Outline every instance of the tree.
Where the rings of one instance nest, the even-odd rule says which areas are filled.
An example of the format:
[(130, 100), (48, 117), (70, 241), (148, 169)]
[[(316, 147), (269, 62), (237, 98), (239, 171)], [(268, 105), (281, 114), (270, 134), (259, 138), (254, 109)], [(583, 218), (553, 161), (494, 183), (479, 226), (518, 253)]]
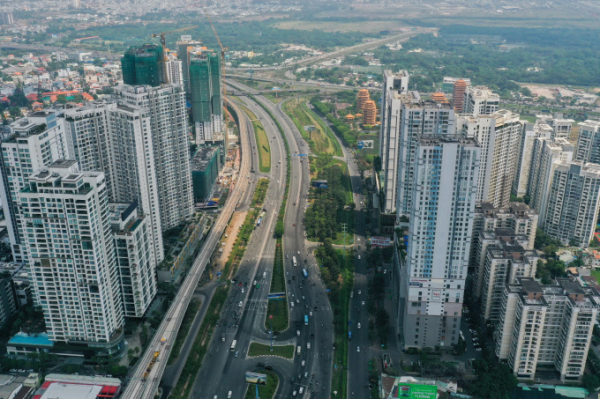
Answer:
[(528, 97), (532, 97), (532, 93), (530, 89), (526, 87), (522, 87), (520, 91), (523, 95)]

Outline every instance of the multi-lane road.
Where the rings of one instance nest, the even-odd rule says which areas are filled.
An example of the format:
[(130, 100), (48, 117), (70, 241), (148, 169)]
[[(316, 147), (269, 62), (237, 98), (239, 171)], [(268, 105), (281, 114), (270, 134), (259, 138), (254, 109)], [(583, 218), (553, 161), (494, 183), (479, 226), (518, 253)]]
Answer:
[[(271, 103), (257, 95), (256, 99), (268, 107), (285, 131), (291, 154), (291, 183), (284, 222), (285, 232), (283, 240), (286, 281), (289, 311), (290, 327), (274, 338), (274, 345), (292, 345), (301, 347), (301, 354), (290, 360), (274, 357), (248, 358), (247, 352), (251, 342), (270, 344), (270, 336), (265, 326), (275, 247), (273, 232), (284, 191), (287, 162), (284, 144), (276, 125), (267, 112), (251, 99), (244, 99), (245, 105), (261, 120), (271, 144), (272, 170), (267, 176), (271, 181), (265, 202), (267, 213), (261, 226), (256, 228), (235, 279), (235, 283), (220, 321), (209, 347), (209, 360), (205, 362), (194, 384), (192, 398), (202, 398), (227, 397), (230, 390), (233, 397), (241, 397), (246, 389), (245, 374), (248, 370), (264, 371), (257, 363), (272, 367), (279, 378), (278, 398), (288, 398), (299, 392), (316, 392), (314, 397), (329, 398), (333, 335), (331, 313), (324, 288), (320, 281), (314, 260), (310, 259), (307, 253), (302, 222), (308, 194), (309, 178), (307, 160), (297, 155), (308, 151), (308, 147), (289, 119)], [(240, 89), (256, 94), (253, 90), (237, 83)], [(309, 275), (306, 279), (302, 276), (302, 268), (307, 269)], [(295, 255), (299, 265), (294, 268), (291, 261)], [(304, 325), (304, 315), (309, 316), (309, 326)], [(237, 347), (231, 349), (234, 339)]]
[(203, 246), (190, 269), (188, 276), (186, 277), (164, 319), (158, 328), (150, 344), (138, 363), (138, 367), (124, 391), (122, 398), (130, 399), (145, 398), (153, 398), (157, 389), (166, 365), (172, 347), (182, 322), (183, 316), (193, 296), (199, 280), (204, 271), (215, 248), (228, 223), (231, 216), (248, 187), (250, 158), (250, 145), (248, 141), (248, 135), (240, 133), (242, 152), (242, 159), (237, 182), (235, 182), (226, 205), (222, 209)]

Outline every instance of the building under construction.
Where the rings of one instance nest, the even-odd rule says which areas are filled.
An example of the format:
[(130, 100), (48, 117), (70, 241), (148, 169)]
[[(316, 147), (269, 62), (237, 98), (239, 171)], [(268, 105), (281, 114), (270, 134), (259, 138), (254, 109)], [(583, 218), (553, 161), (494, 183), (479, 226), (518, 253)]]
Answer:
[(192, 160), (192, 178), (194, 197), (195, 203), (207, 201), (210, 197), (213, 186), (218, 176), (221, 167), (220, 156), (220, 147), (201, 147), (196, 153)]
[(162, 46), (153, 44), (146, 44), (139, 46), (134, 46), (130, 47), (121, 59), (123, 76), (124, 83), (130, 85), (147, 85), (155, 87), (160, 86), (160, 84), (165, 83), (164, 58), (164, 51)]
[(192, 118), (195, 127), (196, 139), (197, 144), (202, 144), (207, 140), (213, 140), (215, 135), (223, 132), (223, 107), (221, 73), (221, 60), (219, 54), (209, 51), (202, 51), (189, 54), (191, 58), (189, 67), (190, 85), (190, 93), (192, 108)]

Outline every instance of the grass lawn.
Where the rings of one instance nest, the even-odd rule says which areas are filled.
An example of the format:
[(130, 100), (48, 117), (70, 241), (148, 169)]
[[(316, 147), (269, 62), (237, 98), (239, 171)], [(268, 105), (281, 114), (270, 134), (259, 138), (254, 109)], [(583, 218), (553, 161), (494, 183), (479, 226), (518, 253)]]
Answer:
[[(306, 107), (306, 99), (302, 98), (296, 101), (289, 101), (284, 104), (284, 110), (292, 120), (304, 139), (306, 140), (313, 153), (317, 155), (326, 154), (341, 156), (342, 154), (341, 148), (332, 133), (328, 135), (325, 129), (326, 127), (319, 118)], [(315, 130), (311, 132), (304, 131), (304, 126), (315, 125)]]
[[(274, 372), (270, 371), (266, 371), (267, 377), (267, 385), (265, 386), (259, 385), (258, 387), (259, 397), (262, 399), (272, 399), (275, 395), (278, 385), (278, 377)], [(254, 384), (248, 384), (248, 388), (246, 392), (245, 399), (256, 399), (256, 389)], [(257, 371), (264, 374), (266, 373), (262, 371)]]
[(600, 270), (597, 269), (593, 270), (595, 269), (591, 270), (591, 275), (596, 278), (597, 281), (600, 285)]
[(263, 126), (254, 113), (245, 107), (241, 106), (243, 110), (248, 116), (251, 119), (256, 140), (259, 151), (259, 170), (263, 173), (268, 173), (271, 168), (271, 161), (270, 144)]
[[(271, 327), (271, 322), (274, 331), (285, 331), (288, 327), (288, 309), (287, 296), (281, 300), (270, 300), (268, 303), (268, 308), (267, 317), (265, 317), (265, 326), (268, 331)], [(270, 289), (270, 293), (277, 293), (286, 292), (282, 243), (281, 239), (277, 239), (274, 267)], [(269, 319), (269, 315), (273, 316), (272, 320)]]
[(270, 346), (261, 344), (256, 342), (252, 342), (249, 349), (248, 353), (248, 357), (254, 357), (261, 356), (274, 355), (283, 357), (287, 359), (293, 359), (295, 347), (292, 345), (287, 345), (283, 346), (279, 345), (273, 345), (273, 351), (270, 351)]
[(184, 342), (188, 334), (192, 324), (201, 305), (201, 301), (197, 299), (192, 299), (184, 315), (181, 326), (179, 330), (168, 360), (169, 365), (173, 363), (177, 358)]
[(302, 106), (303, 110), (308, 113), (312, 120), (316, 121), (318, 125), (319, 132), (324, 132), (329, 142), (334, 148), (333, 155), (337, 156), (342, 157), (343, 155), (342, 149), (340, 144), (336, 138), (333, 132), (324, 122), (322, 118), (315, 114), (312, 110), (307, 107), (306, 103), (303, 103)]

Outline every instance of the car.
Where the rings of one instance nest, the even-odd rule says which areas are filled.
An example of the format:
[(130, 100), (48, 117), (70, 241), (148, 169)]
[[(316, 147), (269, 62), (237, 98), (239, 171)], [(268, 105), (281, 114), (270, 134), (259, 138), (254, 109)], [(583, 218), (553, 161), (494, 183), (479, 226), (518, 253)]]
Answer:
[(307, 349), (310, 349), (311, 347), (310, 341), (309, 343), (308, 341), (306, 347), (307, 345)]
[(256, 367), (264, 367), (265, 365), (266, 364), (262, 362), (258, 362), (260, 363), (257, 363)]
[(296, 299), (296, 303), (299, 304), (300, 302), (300, 300), (298, 299)]
[(300, 251), (297, 251), (298, 255), (300, 255)]
[(358, 295), (362, 294), (361, 293), (361, 290), (358, 290)]
[(303, 361), (302, 359), (301, 366), (304, 367), (306, 363), (304, 359)]
[(362, 259), (361, 258), (361, 255), (358, 255), (358, 260)]
[(482, 348), (480, 347), (475, 348), (476, 351), (482, 351)]
[(317, 311), (318, 309), (318, 308), (316, 305), (314, 308), (314, 311)]
[(257, 280), (254, 280), (254, 281), (253, 285), (256, 286), (257, 284)]
[(362, 328), (361, 327), (361, 323), (359, 322), (357, 326), (358, 329)]
[(297, 392), (298, 391), (294, 390), (292, 395), (294, 396), (292, 397), (296, 397), (297, 396)]
[(295, 280), (297, 278), (294, 276), (292, 276), (292, 279)]
[(267, 370), (272, 370), (273, 368), (274, 367), (268, 365), (264, 367), (266, 371)]
[(362, 305), (364, 306), (365, 305), (365, 301), (362, 301)]
[(304, 387), (301, 386), (299, 389), (299, 394), (303, 394), (304, 390)]
[(242, 307), (243, 303), (243, 301), (240, 301), (239, 303), (239, 307)]
[(305, 300), (305, 296), (302, 296), (302, 300)]
[(295, 305), (295, 303), (294, 302), (290, 302), (290, 306), (293, 308)]
[(298, 376), (298, 380), (301, 380), (302, 376), (300, 373)]
[(304, 377), (305, 379), (308, 378), (308, 372), (305, 372)]
[(286, 259), (289, 259), (289, 254), (286, 254)]
[(237, 358), (239, 355), (239, 351), (240, 350), (236, 351), (234, 356)]
[(313, 312), (311, 311), (310, 310), (309, 314), (312, 318), (313, 315)]
[(228, 396), (226, 397), (231, 398), (232, 396), (232, 391), (229, 391), (228, 394)]
[(289, 276), (289, 272), (286, 272), (286, 275)]
[(245, 291), (243, 287), (241, 290), (241, 293), (245, 293)]
[(300, 330), (297, 330), (296, 332), (297, 336), (300, 336)]
[(311, 339), (314, 339), (314, 333), (311, 333), (311, 337), (310, 335)]
[(360, 348), (361, 347), (357, 346), (357, 352), (360, 352)]

